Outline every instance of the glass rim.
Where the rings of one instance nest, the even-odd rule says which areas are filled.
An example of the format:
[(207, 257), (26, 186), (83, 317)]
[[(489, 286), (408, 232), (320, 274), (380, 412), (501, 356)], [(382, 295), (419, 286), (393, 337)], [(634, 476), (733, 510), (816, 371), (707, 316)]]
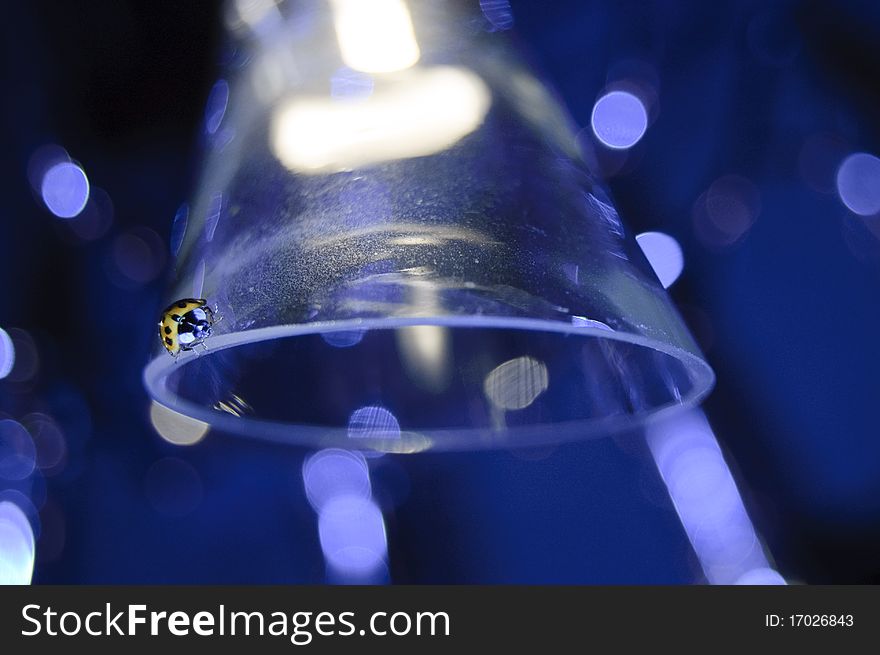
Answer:
[[(208, 340), (205, 352), (187, 351), (174, 358), (163, 351), (158, 352), (144, 368), (143, 382), (152, 400), (168, 409), (208, 424), (210, 428), (235, 436), (290, 445), (317, 448), (331, 447), (390, 453), (410, 453), (426, 451), (458, 451), (521, 448), (599, 438), (638, 428), (672, 413), (698, 406), (715, 385), (715, 374), (707, 361), (696, 353), (663, 341), (628, 332), (549, 319), (503, 316), (441, 316), (362, 318), (276, 325), (214, 335)], [(311, 424), (289, 423), (246, 416), (236, 416), (183, 399), (167, 386), (168, 377), (181, 367), (230, 348), (294, 337), (343, 332), (396, 329), (416, 326), (432, 326), (454, 328), (503, 329), (550, 333), (606, 339), (654, 350), (676, 359), (684, 365), (692, 381), (691, 389), (678, 400), (629, 414), (507, 428), (501, 431), (485, 427), (437, 428), (416, 431), (402, 430), (398, 439), (351, 439), (345, 426), (322, 426)]]

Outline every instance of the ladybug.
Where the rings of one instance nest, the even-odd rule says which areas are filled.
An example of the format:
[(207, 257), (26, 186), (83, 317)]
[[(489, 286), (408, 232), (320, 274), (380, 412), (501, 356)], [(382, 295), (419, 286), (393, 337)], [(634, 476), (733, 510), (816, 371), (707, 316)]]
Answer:
[(164, 347), (172, 356), (177, 357), (181, 351), (187, 351), (192, 350), (199, 345), (206, 349), (204, 343), (211, 335), (216, 321), (214, 312), (207, 304), (207, 300), (186, 298), (174, 302), (163, 311), (159, 324), (159, 335)]

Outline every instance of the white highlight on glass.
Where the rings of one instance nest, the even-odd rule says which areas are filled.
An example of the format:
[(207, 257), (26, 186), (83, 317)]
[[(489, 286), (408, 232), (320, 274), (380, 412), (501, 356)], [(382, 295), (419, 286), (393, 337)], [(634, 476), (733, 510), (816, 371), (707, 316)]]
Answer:
[(450, 337), (448, 328), (442, 326), (426, 325), (399, 328), (396, 332), (396, 342), (409, 378), (419, 387), (436, 392), (442, 391), (448, 385), (452, 370), (452, 362), (450, 352)]
[(197, 298), (201, 298), (203, 294), (206, 269), (206, 264), (205, 259), (201, 259), (198, 264), (197, 264), (193, 273), (192, 297)]
[(601, 330), (614, 332), (615, 330), (603, 322), (581, 316), (573, 315), (571, 318), (571, 324), (576, 327), (581, 328), (592, 328)]
[(384, 440), (400, 438), (400, 428), (399, 423), (393, 413), (380, 406), (368, 406), (357, 409), (350, 417), (347, 433), (350, 439), (377, 439)]
[[(646, 430), (647, 443), (686, 533), (699, 560), (708, 581), (713, 584), (733, 584), (750, 572), (770, 567), (716, 439), (702, 411), (691, 410), (649, 425)], [(752, 579), (759, 579), (756, 573)]]
[(841, 200), (847, 208), (854, 213), (861, 216), (870, 216), (880, 213), (880, 159), (873, 155), (866, 153), (855, 153), (846, 158), (839, 167), (836, 178), (837, 191)]
[(102, 188), (91, 186), (89, 194), (89, 199), (84, 210), (77, 216), (76, 220), (68, 221), (69, 231), (81, 241), (92, 241), (106, 234), (114, 222), (114, 205), (109, 195)]
[(226, 80), (220, 79), (214, 85), (211, 90), (206, 104), (205, 119), (205, 129), (208, 134), (214, 134), (221, 124), (227, 108), (229, 97), (229, 85)]
[(33, 571), (35, 552), (34, 536), (28, 519), (19, 507), (10, 501), (1, 501), (0, 506), (0, 585), (27, 585), (31, 583)]
[(41, 196), (47, 208), (55, 215), (61, 218), (72, 218), (80, 214), (85, 207), (89, 197), (89, 182), (85, 173), (82, 168), (71, 162), (60, 162), (50, 167), (43, 177), (41, 184)]
[(632, 147), (642, 138), (646, 131), (648, 122), (647, 110), (641, 100), (633, 94), (623, 91), (612, 91), (602, 96), (595, 104), (592, 112), (591, 123), (593, 131), (599, 141), (604, 145), (613, 149), (627, 149)]
[(636, 236), (636, 240), (652, 267), (663, 287), (668, 288), (678, 279), (684, 269), (684, 259), (683, 252), (678, 242), (673, 237), (661, 232), (645, 232)]
[(177, 257), (185, 237), (188, 222), (189, 206), (184, 202), (178, 209), (174, 217), (171, 230), (170, 243), (170, 252), (173, 257)]
[(549, 378), (547, 369), (543, 362), (527, 356), (523, 356), (508, 361), (498, 366), (489, 373), (484, 381), (484, 392), (489, 401), (497, 408), (503, 410), (521, 410), (532, 404), (549, 386)]
[(273, 117), (270, 133), (270, 145), (275, 155), (290, 170), (306, 173), (322, 173), (348, 170), (385, 161), (429, 155), (444, 150), (475, 130), (482, 123), (491, 101), (490, 91), (480, 77), (464, 69), (446, 66), (408, 72), (405, 77), (376, 89), (369, 97), (342, 103), (330, 97), (294, 97), (280, 105)]
[(154, 401), (150, 408), (150, 420), (157, 433), (167, 442), (180, 446), (190, 446), (202, 441), (209, 431), (209, 424), (176, 412)]
[(220, 220), (223, 208), (223, 193), (215, 193), (212, 197), (206, 213), (205, 226), (205, 234), (208, 242), (212, 241), (218, 224)]
[(15, 350), (13, 342), (11, 338), (6, 331), (0, 328), (0, 379), (6, 378), (13, 369), (15, 361)]
[(387, 73), (404, 70), (416, 64), (421, 56), (408, 8), (404, 0), (331, 0), (334, 24), (341, 55), (346, 65), (352, 69), (369, 73)]

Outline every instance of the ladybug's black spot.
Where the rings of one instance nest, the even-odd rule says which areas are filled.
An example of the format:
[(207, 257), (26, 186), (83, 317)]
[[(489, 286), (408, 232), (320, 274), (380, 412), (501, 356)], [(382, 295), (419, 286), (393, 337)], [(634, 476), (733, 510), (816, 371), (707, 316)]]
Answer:
[(166, 326), (164, 329), (165, 334), (171, 334), (172, 331), (171, 328)]
[(173, 342), (171, 338), (166, 337), (165, 340), (165, 341), (169, 346), (173, 345)]
[(179, 321), (181, 317), (180, 316), (179, 314), (172, 314), (171, 317), (174, 321)]
[(187, 303), (183, 301), (181, 301), (177, 303), (177, 307), (180, 308), (185, 308), (187, 305)]

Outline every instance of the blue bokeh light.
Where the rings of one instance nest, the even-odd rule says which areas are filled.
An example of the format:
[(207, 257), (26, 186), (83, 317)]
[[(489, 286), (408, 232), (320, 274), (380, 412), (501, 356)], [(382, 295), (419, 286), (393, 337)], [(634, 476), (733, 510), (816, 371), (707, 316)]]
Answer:
[(632, 147), (644, 136), (648, 123), (647, 112), (643, 103), (639, 98), (632, 94), (624, 91), (612, 91), (601, 97), (595, 104), (592, 112), (591, 123), (593, 131), (599, 141), (604, 145), (613, 149), (626, 149)]
[(322, 333), (321, 337), (327, 344), (337, 348), (346, 348), (354, 346), (361, 342), (365, 333), (365, 330), (339, 330), (337, 331)]
[(372, 500), (358, 496), (343, 495), (332, 499), (321, 509), (319, 517), (319, 536), (322, 549), (329, 568), (342, 577), (367, 577), (384, 568), (385, 560), (387, 556), (387, 544), (384, 521), (381, 511)]
[(861, 216), (870, 216), (880, 213), (880, 158), (866, 153), (856, 153), (846, 158), (838, 169), (836, 180), (838, 193), (841, 200), (852, 212)]
[(71, 158), (65, 149), (56, 144), (47, 144), (36, 149), (32, 154), (29, 159), (27, 167), (27, 175), (31, 188), (39, 194), (43, 180), (47, 171), (56, 164), (70, 162)]
[(174, 518), (183, 517), (195, 511), (201, 503), (204, 493), (201, 478), (196, 469), (182, 459), (174, 457), (165, 457), (155, 462), (147, 472), (144, 483), (144, 488), (147, 499), (159, 514)]
[(15, 359), (15, 350), (13, 342), (11, 338), (6, 331), (0, 328), (0, 379), (7, 377), (14, 367)]
[(757, 220), (762, 210), (762, 198), (760, 189), (750, 180), (739, 175), (725, 175), (714, 181), (706, 191), (694, 203), (693, 216), (695, 235), (701, 243), (714, 249), (727, 248), (743, 240)]
[(651, 425), (646, 432), (647, 442), (680, 520), (709, 582), (713, 584), (733, 584), (748, 572), (770, 567), (742, 501), (739, 492), (710, 426), (701, 411), (694, 410)]
[(302, 469), (302, 476), (306, 494), (309, 502), (316, 511), (321, 511), (322, 507), (334, 498), (341, 496), (351, 496), (369, 499), (371, 495), (371, 484), (366, 460), (360, 453), (332, 448), (320, 451), (305, 459)]
[(25, 585), (30, 584), (33, 571), (35, 548), (33, 533), (28, 519), (18, 506), (8, 501), (1, 501), (0, 506), (0, 585)]
[[(40, 516), (40, 508), (36, 506), (45, 504), (45, 480), (39, 476), (35, 476), (27, 480), (23, 480), (19, 484), (30, 496), (20, 489), (3, 489), (0, 493), (0, 503), (6, 502), (11, 503), (17, 507), (29, 522), (31, 532), (35, 539), (39, 539), (43, 529), (42, 520)], [(31, 484), (36, 481), (39, 484)]]
[(70, 232), (81, 242), (86, 242), (95, 240), (107, 233), (114, 221), (114, 205), (108, 193), (99, 187), (91, 186), (89, 194), (89, 199), (83, 211), (77, 216), (76, 220), (66, 222)]
[(22, 480), (28, 477), (34, 471), (36, 459), (36, 453), (33, 441), (26, 429), (19, 422), (9, 419), (0, 420), (0, 478), (8, 480)]
[(59, 425), (51, 416), (41, 413), (32, 413), (22, 419), (22, 425), (26, 428), (32, 439), (35, 450), (35, 466), (48, 475), (58, 471), (63, 468), (64, 463), (67, 453), (67, 444)]
[(41, 196), (47, 208), (55, 215), (61, 218), (72, 218), (80, 214), (87, 204), (90, 190), (88, 178), (81, 167), (71, 162), (60, 162), (48, 169), (43, 177), (41, 185)]
[(652, 267), (663, 287), (668, 288), (678, 279), (684, 269), (684, 256), (680, 245), (673, 237), (661, 232), (645, 232), (636, 236), (636, 240)]
[(146, 283), (156, 278), (162, 272), (166, 258), (166, 251), (163, 241), (156, 232), (148, 228), (138, 227), (116, 236), (111, 247), (111, 252), (109, 272), (112, 282), (123, 288), (132, 288)]
[[(7, 502), (14, 504), (21, 512), (29, 523), (29, 528), (35, 540), (40, 538), (42, 530), (42, 523), (40, 514), (40, 510), (34, 500), (23, 491), (15, 488), (8, 488), (0, 491), (0, 503)], [(26, 484), (34, 480), (23, 481), (25, 484), (24, 489), (33, 496), (37, 496), (36, 501), (45, 501), (45, 485), (42, 492), (32, 484)]]

